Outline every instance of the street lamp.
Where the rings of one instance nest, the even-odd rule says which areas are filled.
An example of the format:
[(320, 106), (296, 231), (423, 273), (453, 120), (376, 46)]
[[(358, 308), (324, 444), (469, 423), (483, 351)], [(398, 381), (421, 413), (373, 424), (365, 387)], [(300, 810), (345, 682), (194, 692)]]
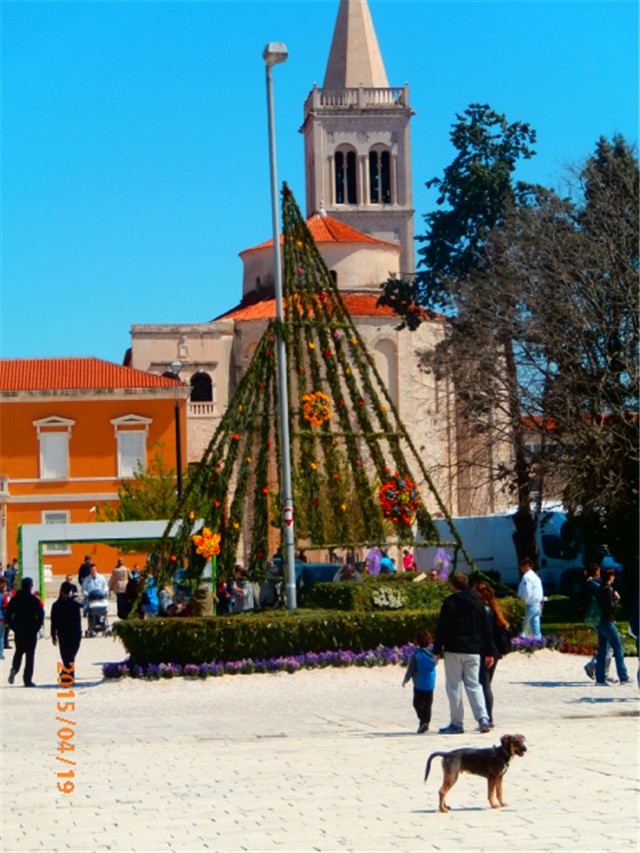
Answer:
[(288, 610), (296, 610), (296, 593), (293, 510), (289, 429), (289, 411), (287, 381), (287, 359), (285, 343), (282, 333), (283, 314), (282, 268), (279, 238), (279, 225), (274, 113), (272, 71), (273, 66), (285, 62), (288, 56), (286, 45), (280, 42), (271, 42), (266, 45), (262, 54), (266, 69), (267, 104), (269, 141), (274, 262), (274, 280), (277, 318), (276, 343), (278, 374), (278, 392), (283, 496), (282, 504), (285, 538), (284, 564), (286, 568), (286, 597)]
[[(177, 496), (179, 500), (182, 495), (182, 458), (181, 435), (180, 403), (178, 390), (176, 390), (174, 409), (175, 423), (176, 464), (177, 472)], [(176, 361), (171, 364), (172, 374), (176, 380), (180, 380), (179, 373), (182, 366), (180, 361)]]

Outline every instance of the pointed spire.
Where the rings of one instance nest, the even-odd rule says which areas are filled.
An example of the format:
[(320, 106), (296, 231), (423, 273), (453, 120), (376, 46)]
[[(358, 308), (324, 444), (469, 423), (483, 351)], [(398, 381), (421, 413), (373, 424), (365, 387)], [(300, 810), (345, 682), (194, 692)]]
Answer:
[(323, 86), (324, 89), (366, 88), (389, 88), (388, 80), (380, 51), (367, 0), (340, 0), (339, 8)]

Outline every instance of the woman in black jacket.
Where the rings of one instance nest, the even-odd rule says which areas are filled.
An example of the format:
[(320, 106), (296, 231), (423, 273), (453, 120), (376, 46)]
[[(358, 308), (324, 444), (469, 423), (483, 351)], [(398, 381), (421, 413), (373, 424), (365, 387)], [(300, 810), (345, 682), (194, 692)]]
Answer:
[(482, 657), (481, 662), (479, 679), (483, 690), (489, 721), (489, 727), (494, 728), (493, 715), (494, 699), (492, 689), (492, 682), (498, 661), (510, 648), (510, 638), (508, 632), (509, 625), (495, 597), (494, 591), (490, 584), (484, 581), (478, 581), (473, 588), (483, 602), (489, 623), (492, 641), (494, 646), (493, 662), (491, 666), (487, 667)]

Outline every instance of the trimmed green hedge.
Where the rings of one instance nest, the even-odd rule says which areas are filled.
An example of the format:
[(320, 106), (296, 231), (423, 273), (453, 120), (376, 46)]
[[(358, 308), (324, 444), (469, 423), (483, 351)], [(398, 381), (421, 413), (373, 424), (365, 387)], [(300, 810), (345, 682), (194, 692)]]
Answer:
[(271, 611), (267, 613), (246, 613), (225, 617), (135, 619), (116, 622), (112, 630), (121, 640), (134, 663), (199, 663), (265, 658), (338, 649), (358, 651), (372, 649), (380, 645), (402, 645), (413, 640), (418, 630), (426, 628), (434, 632), (439, 610), (403, 610), (391, 612), (296, 611), (292, 615), (285, 611)]
[(362, 611), (407, 609), (439, 609), (443, 601), (452, 591), (449, 583), (435, 583), (427, 580), (419, 583), (414, 582), (411, 572), (373, 577), (365, 576), (362, 581), (325, 582), (317, 583), (308, 589), (302, 588), (299, 598), (300, 607)]
[[(439, 602), (435, 607), (419, 609), (406, 607), (388, 610), (309, 610), (301, 608), (292, 613), (280, 610), (274, 610), (223, 617), (134, 619), (116, 622), (113, 627), (114, 633), (121, 638), (134, 663), (204, 663), (252, 658), (256, 659), (341, 649), (355, 651), (369, 650), (381, 645), (402, 645), (413, 641), (418, 630), (426, 628), (433, 634), (436, 628), (440, 607)], [(501, 605), (514, 633), (519, 631), (525, 610), (520, 598), (501, 599)], [(346, 583), (339, 584), (324, 584), (337, 594), (359, 594), (355, 588), (363, 585)]]

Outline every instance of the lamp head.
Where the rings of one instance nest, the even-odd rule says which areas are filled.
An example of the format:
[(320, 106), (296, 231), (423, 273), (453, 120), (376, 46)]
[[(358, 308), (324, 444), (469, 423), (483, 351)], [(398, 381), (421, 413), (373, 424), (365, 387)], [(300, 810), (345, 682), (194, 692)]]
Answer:
[(265, 47), (262, 55), (263, 59), (268, 66), (271, 66), (285, 62), (288, 56), (288, 51), (286, 45), (281, 42), (270, 42)]
[(175, 361), (171, 363), (171, 369), (173, 373), (176, 377), (179, 375), (180, 370), (182, 366), (182, 363), (178, 361)]

